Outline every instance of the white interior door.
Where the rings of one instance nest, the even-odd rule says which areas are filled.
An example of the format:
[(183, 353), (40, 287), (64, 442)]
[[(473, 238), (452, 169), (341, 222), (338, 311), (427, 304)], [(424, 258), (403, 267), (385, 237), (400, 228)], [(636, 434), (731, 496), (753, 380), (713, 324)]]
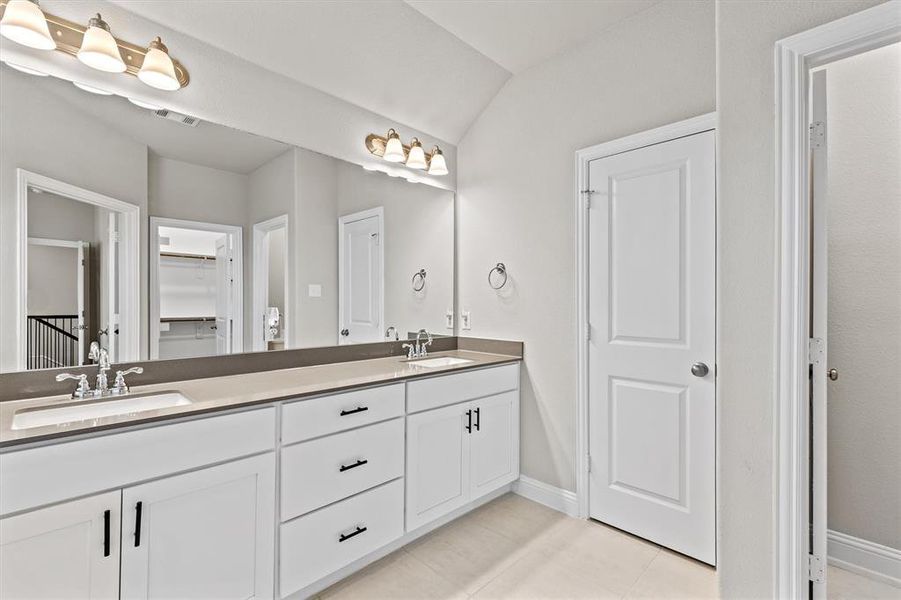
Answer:
[(589, 499), (591, 517), (708, 563), (715, 564), (715, 140), (713, 130), (590, 161), (589, 180), (593, 193), (589, 214), (589, 436), (590, 458)]
[(102, 304), (101, 325), (97, 334), (97, 339), (100, 344), (107, 349), (110, 360), (116, 362), (119, 358), (118, 332), (119, 328), (119, 292), (120, 238), (118, 213), (111, 211), (108, 216), (107, 251), (103, 253), (106, 263), (102, 270), (106, 276), (106, 301)]
[(338, 341), (343, 344), (383, 341), (383, 238), (381, 209), (342, 217), (339, 222), (340, 236), (340, 252), (339, 265), (341, 272), (339, 280), (340, 326)]
[(0, 598), (20, 600), (64, 598), (74, 600), (119, 598), (119, 550), (120, 494), (118, 490), (32, 511), (0, 520)]
[(812, 105), (811, 142), (812, 166), (811, 189), (812, 203), (811, 254), (811, 317), (812, 359), (810, 387), (811, 451), (810, 463), (811, 497), (810, 507), (811, 541), (811, 554), (816, 558), (812, 565), (811, 574), (813, 599), (827, 598), (826, 575), (827, 537), (827, 355), (828, 244), (827, 217), (828, 212), (827, 193), (827, 130), (826, 69), (812, 73), (811, 92)]
[(216, 240), (215, 250), (216, 264), (216, 313), (215, 317), (216, 333), (216, 351), (217, 355), (232, 353), (232, 332), (233, 322), (232, 315), (233, 311), (232, 302), (232, 259), (227, 234)]
[(85, 364), (85, 339), (87, 299), (88, 289), (86, 278), (87, 269), (86, 260), (86, 252), (89, 248), (88, 242), (78, 242), (76, 265), (77, 273), (77, 321), (75, 327), (77, 338), (77, 365), (81, 365)]

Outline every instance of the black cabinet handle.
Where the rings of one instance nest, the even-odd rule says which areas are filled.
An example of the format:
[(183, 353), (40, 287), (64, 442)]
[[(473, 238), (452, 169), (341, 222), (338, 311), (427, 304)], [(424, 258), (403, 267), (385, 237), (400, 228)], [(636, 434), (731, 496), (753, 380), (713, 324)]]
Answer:
[(344, 472), (348, 470), (353, 469), (368, 463), (368, 460), (362, 459), (358, 459), (354, 464), (348, 465), (341, 465), (338, 472)]
[(345, 416), (362, 412), (369, 410), (367, 406), (358, 406), (357, 408), (349, 410), (342, 410), (338, 416)]
[(357, 526), (355, 530), (348, 534), (341, 534), (339, 537), (339, 543), (345, 541), (365, 532), (368, 528), (364, 526)]
[(142, 512), (142, 502), (140, 501), (135, 504), (135, 515), (136, 513), (135, 521), (134, 544), (135, 547), (139, 547), (141, 540)]
[(110, 529), (111, 525), (111, 512), (109, 509), (104, 511), (104, 526), (103, 549), (103, 557), (110, 557), (110, 539), (111, 533)]
[(466, 411), (467, 419), (467, 423), (466, 427), (465, 427), (468, 433), (472, 433), (472, 410), (468, 410)]
[(473, 410), (476, 418), (475, 417), (474, 427), (477, 431), (480, 430), (480, 408), (477, 408)]

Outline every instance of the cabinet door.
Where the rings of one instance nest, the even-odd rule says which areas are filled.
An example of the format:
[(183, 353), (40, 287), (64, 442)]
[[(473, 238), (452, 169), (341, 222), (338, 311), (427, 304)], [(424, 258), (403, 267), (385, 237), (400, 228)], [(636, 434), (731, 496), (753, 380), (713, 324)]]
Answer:
[(262, 455), (163, 479), (123, 490), (122, 564), (122, 598), (178, 598), (183, 600), (196, 598), (239, 599), (272, 597), (273, 591), (274, 561), (274, 476), (275, 460), (273, 452)]
[(0, 520), (0, 598), (21, 600), (58, 598), (81, 599), (118, 598), (119, 559), (120, 491), (115, 491), (32, 511)]
[(477, 498), (517, 479), (519, 475), (519, 411), (518, 392), (513, 391), (473, 401), (471, 405), (473, 412), (473, 425), (471, 439), (471, 499)]
[(469, 435), (467, 431), (469, 403), (464, 403), (407, 416), (406, 530), (410, 531), (465, 504), (469, 498)]

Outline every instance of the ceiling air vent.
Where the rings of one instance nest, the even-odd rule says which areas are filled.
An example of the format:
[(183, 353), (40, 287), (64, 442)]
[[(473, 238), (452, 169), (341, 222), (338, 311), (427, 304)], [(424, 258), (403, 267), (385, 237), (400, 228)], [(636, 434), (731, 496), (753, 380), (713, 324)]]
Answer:
[(167, 109), (158, 109), (154, 114), (159, 117), (192, 127), (197, 127), (200, 122), (200, 119), (193, 117)]

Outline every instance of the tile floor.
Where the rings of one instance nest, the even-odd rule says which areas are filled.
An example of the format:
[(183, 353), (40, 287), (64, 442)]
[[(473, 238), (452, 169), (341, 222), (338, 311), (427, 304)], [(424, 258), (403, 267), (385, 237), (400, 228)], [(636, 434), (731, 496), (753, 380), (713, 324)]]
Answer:
[(437, 530), (388, 556), (323, 592), (322, 599), (404, 599), (507, 598), (528, 599), (551, 598), (697, 598), (716, 598), (716, 575), (712, 568), (598, 523), (574, 519), (518, 496), (508, 494)]
[(827, 574), (827, 592), (830, 600), (901, 600), (901, 588), (867, 578), (833, 566), (829, 566)]

